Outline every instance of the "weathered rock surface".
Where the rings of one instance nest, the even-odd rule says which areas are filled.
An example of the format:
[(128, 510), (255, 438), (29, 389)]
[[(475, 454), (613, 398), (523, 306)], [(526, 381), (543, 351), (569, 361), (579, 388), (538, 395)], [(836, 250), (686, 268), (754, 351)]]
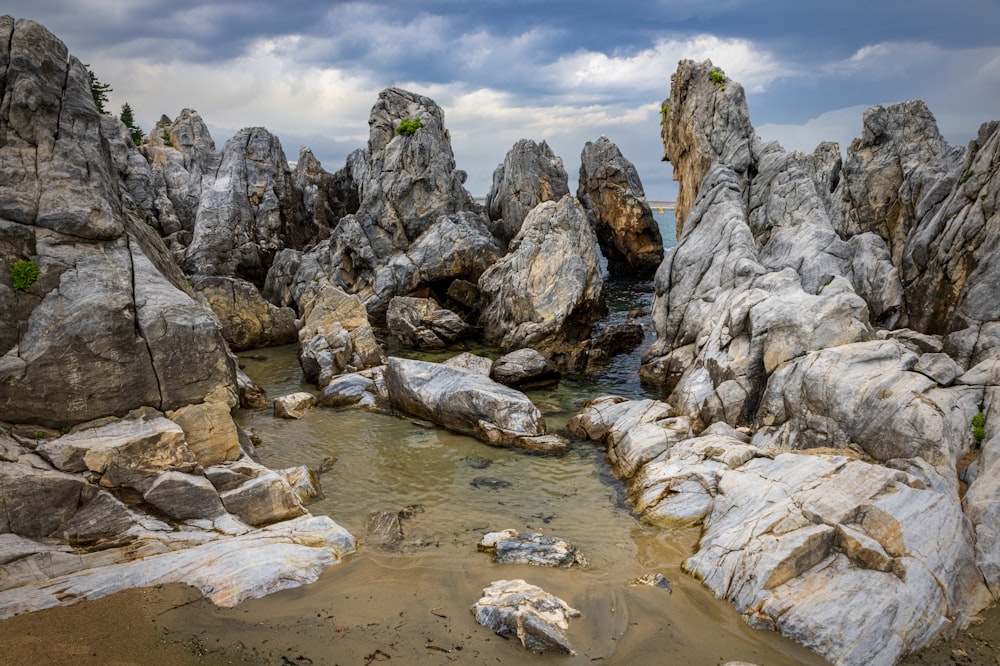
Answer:
[(243, 446), (230, 412), (237, 402), (237, 367), (214, 314), (191, 288), (155, 228), (172, 235), (172, 249), (184, 249), (190, 214), (203, 203), (195, 172), (204, 175), (214, 147), (193, 112), (148, 139), (145, 153), (156, 165), (146, 164), (117, 121), (102, 117), (95, 108), (86, 67), (67, 53), (65, 46), (35, 22), (0, 16), (0, 60), (4, 74), (0, 92), (0, 273), (8, 276), (14, 261), (32, 262), (38, 269), (38, 279), (27, 284), (0, 283), (0, 415), (0, 522), (0, 617), (101, 596), (129, 587), (178, 581), (197, 586), (223, 605), (315, 579), (320, 570), (353, 549), (353, 538), (331, 520), (307, 517), (262, 531), (251, 529), (305, 514), (287, 478), (241, 458)]
[[(693, 439), (677, 418), (658, 418), (647, 403), (606, 398), (592, 404), (577, 416), (579, 424), (607, 442), (612, 469), (626, 480), (629, 500), (643, 520), (661, 526), (703, 525), (703, 535), (696, 552), (684, 566), (720, 596), (733, 602), (753, 626), (778, 630), (839, 664), (893, 664), (899, 657), (957, 629), (989, 597), (975, 564), (969, 522), (963, 515), (956, 494), (948, 488), (942, 493), (906, 472), (844, 456), (827, 454), (797, 455), (753, 446), (745, 435), (720, 422)], [(859, 605), (842, 603), (845, 593)], [(835, 589), (838, 603), (829, 603), (831, 591)]]
[(493, 363), (490, 375), (492, 379), (502, 384), (513, 387), (531, 385), (535, 386), (549, 384), (557, 382), (561, 375), (554, 363), (538, 352), (529, 348), (523, 348), (503, 355)]
[(293, 181), (302, 194), (306, 213), (311, 219), (311, 227), (315, 230), (316, 240), (322, 240), (328, 236), (339, 220), (349, 214), (356, 213), (360, 205), (360, 195), (350, 160), (341, 170), (332, 174), (324, 170), (309, 148), (302, 147), (292, 173)]
[(233, 351), (240, 351), (297, 342), (296, 312), (291, 308), (279, 308), (263, 299), (257, 287), (251, 283), (237, 278), (216, 276), (194, 278), (192, 288), (206, 300), (220, 321), (222, 335)]
[[(996, 595), (996, 486), (981, 474), (992, 465), (990, 410), (995, 389), (999, 325), (992, 256), (1000, 222), (994, 207), (998, 182), (995, 155), (997, 123), (987, 123), (965, 152), (947, 147), (924, 103), (909, 102), (866, 112), (863, 133), (841, 161), (837, 147), (824, 143), (810, 156), (759, 141), (749, 123), (742, 88), (707, 63), (681, 62), (664, 112), (665, 153), (682, 182), (678, 204), (679, 242), (657, 270), (652, 314), (658, 340), (644, 355), (643, 376), (667, 385), (673, 415), (621, 430), (602, 423), (625, 408), (609, 400), (593, 406), (570, 427), (607, 440), (611, 465), (625, 478), (636, 513), (655, 525), (703, 525), (703, 540), (686, 565), (719, 595), (735, 603), (752, 625), (779, 630), (837, 663), (893, 663), (903, 655), (955, 632)], [(962, 503), (959, 474), (970, 490)]]
[(577, 548), (569, 543), (557, 538), (532, 532), (520, 533), (512, 528), (498, 532), (492, 532), (484, 535), (477, 547), (481, 551), (491, 553), (497, 564), (530, 564), (555, 567), (587, 566), (587, 560)]
[(502, 163), (494, 170), (491, 187), (486, 198), (486, 211), (491, 221), (491, 231), (506, 246), (519, 232), (526, 216), (533, 208), (544, 201), (557, 201), (569, 193), (568, 178), (561, 159), (555, 155), (546, 142), (537, 143), (528, 139), (521, 139), (509, 150)]
[(307, 241), (314, 240), (317, 235), (316, 230), (306, 228), (306, 216), (301, 193), (294, 185), (290, 169), (279, 140), (264, 128), (248, 128), (239, 131), (227, 141), (221, 152), (220, 163), (214, 179), (202, 189), (191, 242), (186, 250), (182, 265), (186, 272), (195, 274), (236, 276), (261, 285), (276, 252), (286, 247), (301, 249)]
[(524, 394), (495, 382), (486, 376), (449, 365), (391, 357), (385, 371), (385, 383), (391, 405), (398, 410), (431, 421), (451, 430), (472, 435), (492, 445), (526, 450), (533, 452), (562, 452), (568, 444), (562, 437), (547, 434), (544, 419), (539, 411)]
[(574, 197), (566, 196), (557, 202), (549, 201), (536, 206), (527, 216), (519, 233), (510, 244), (510, 253), (487, 270), (478, 280), (483, 304), (479, 322), (485, 339), (507, 350), (529, 347), (545, 353), (556, 352), (571, 354), (585, 344), (594, 321), (607, 312), (603, 297), (604, 282), (600, 271), (596, 248), (596, 238), (583, 209)]
[(657, 224), (647, 203), (639, 175), (633, 164), (624, 157), (614, 143), (602, 136), (595, 142), (586, 142), (582, 152), (577, 198), (588, 212), (594, 216), (592, 220), (601, 250), (608, 262), (608, 270), (611, 277), (652, 278), (664, 255), (663, 241)]
[(274, 414), (276, 418), (297, 419), (302, 418), (305, 414), (305, 412), (317, 405), (317, 398), (309, 392), (296, 392), (291, 394), (275, 398), (274, 403)]
[(540, 653), (552, 652), (575, 655), (565, 634), (568, 629), (568, 620), (580, 616), (580, 612), (570, 607), (562, 600), (523, 580), (500, 580), (483, 589), (483, 597), (472, 606), (472, 613), (478, 622), (502, 636), (515, 636), (529, 650)]
[(390, 301), (386, 317), (386, 324), (390, 332), (405, 347), (420, 349), (441, 349), (470, 335), (474, 329), (455, 313), (442, 307), (433, 299), (406, 297), (395, 297)]
[[(0, 534), (0, 542), (5, 553), (15, 548), (19, 558), (0, 567), (5, 575), (0, 593), (0, 618), (101, 597), (126, 589), (174, 583), (184, 583), (198, 588), (218, 606), (228, 607), (281, 590), (314, 582), (325, 567), (335, 564), (354, 551), (354, 538), (327, 516), (304, 516), (295, 520), (275, 524), (261, 529), (224, 533), (215, 529), (188, 528), (179, 534), (162, 526), (152, 525), (138, 533), (136, 540), (127, 546), (106, 550), (78, 553), (68, 548), (30, 540), (10, 534)], [(136, 552), (146, 556), (131, 562)]]
[(323, 388), (337, 375), (358, 371), (385, 363), (385, 356), (368, 321), (367, 312), (359, 299), (326, 282), (312, 285), (302, 296), (300, 308), (302, 325), (299, 331), (299, 360), (307, 380)]

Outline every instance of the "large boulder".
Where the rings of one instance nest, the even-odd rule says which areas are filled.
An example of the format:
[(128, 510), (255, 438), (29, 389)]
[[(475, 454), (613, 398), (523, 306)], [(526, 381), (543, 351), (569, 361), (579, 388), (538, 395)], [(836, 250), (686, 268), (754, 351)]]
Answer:
[(502, 163), (494, 170), (491, 187), (486, 198), (486, 211), (491, 221), (491, 230), (506, 246), (519, 232), (526, 216), (533, 208), (544, 201), (557, 201), (569, 193), (568, 178), (561, 159), (555, 155), (546, 142), (537, 143), (528, 139), (521, 139), (509, 150)]
[(565, 634), (568, 629), (568, 620), (580, 616), (580, 612), (572, 608), (562, 600), (523, 580), (497, 580), (483, 590), (483, 595), (473, 606), (471, 610), (478, 623), (505, 637), (515, 636), (526, 649), (539, 653), (551, 652), (576, 655)]
[(479, 279), (482, 309), (479, 322), (485, 339), (507, 351), (529, 346), (543, 352), (563, 352), (585, 343), (590, 333), (593, 322), (605, 313), (604, 286), (596, 249), (596, 238), (582, 207), (574, 197), (567, 195), (560, 200), (540, 203), (528, 214), (520, 231), (510, 245), (510, 253), (487, 270)]
[(563, 452), (568, 443), (560, 437), (547, 434), (545, 421), (540, 412), (524, 394), (495, 382), (487, 376), (452, 365), (390, 357), (384, 379), (390, 403), (395, 409), (431, 421), (451, 430), (474, 436), (492, 445), (536, 452)]
[(608, 271), (611, 276), (650, 279), (665, 256), (663, 242), (658, 225), (647, 202), (637, 170), (621, 153), (617, 146), (606, 137), (601, 136), (596, 142), (587, 142), (582, 150), (577, 196), (584, 207), (593, 216), (592, 220), (602, 252), (608, 262)]

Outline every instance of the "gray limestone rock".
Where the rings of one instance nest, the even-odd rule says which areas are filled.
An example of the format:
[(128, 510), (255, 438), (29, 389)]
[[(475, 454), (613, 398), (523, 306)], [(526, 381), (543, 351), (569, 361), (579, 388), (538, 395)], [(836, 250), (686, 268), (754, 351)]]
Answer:
[(191, 242), (186, 249), (182, 265), (186, 272), (195, 274), (236, 276), (262, 286), (276, 251), (286, 248), (300, 249), (318, 236), (317, 231), (308, 227), (301, 191), (295, 187), (288, 164), (279, 140), (264, 128), (248, 128), (239, 131), (227, 141), (221, 153), (219, 166), (214, 177), (202, 189)]
[(222, 502), (228, 512), (233, 514), (248, 525), (258, 527), (292, 519), (307, 513), (302, 504), (296, 491), (282, 474), (255, 463), (243, 460), (232, 465), (235, 471), (248, 477), (246, 481), (219, 493)]
[(303, 417), (306, 411), (317, 405), (317, 398), (309, 392), (296, 392), (291, 394), (275, 398), (274, 403), (274, 414), (276, 418), (293, 419), (298, 419)]
[(502, 384), (513, 387), (519, 387), (528, 385), (537, 386), (556, 383), (562, 375), (553, 363), (543, 355), (531, 348), (524, 348), (507, 353), (494, 362), (490, 374), (492, 379)]
[(608, 271), (611, 276), (638, 278), (652, 278), (664, 255), (663, 241), (657, 224), (648, 205), (638, 173), (633, 164), (624, 157), (614, 143), (602, 136), (595, 142), (586, 142), (582, 152), (577, 197), (591, 215), (601, 250), (608, 262)]
[(551, 652), (575, 655), (565, 634), (568, 628), (568, 620), (580, 616), (580, 612), (570, 607), (564, 601), (520, 579), (495, 581), (483, 590), (483, 596), (470, 608), (477, 622), (503, 636), (515, 636), (527, 650), (540, 653)]
[(498, 532), (492, 532), (483, 536), (478, 545), (480, 551), (491, 553), (495, 562), (499, 564), (530, 564), (542, 566), (557, 567), (587, 566), (587, 560), (575, 546), (561, 539), (532, 532), (520, 533), (512, 528)]
[(487, 270), (478, 280), (482, 299), (482, 309), (479, 322), (485, 339), (508, 351), (528, 346), (546, 353), (584, 346), (594, 321), (605, 313), (604, 282), (598, 263), (595, 235), (579, 202), (570, 195), (559, 200), (543, 202), (529, 212), (519, 233), (510, 244), (510, 253)]
[(473, 328), (452, 311), (443, 308), (433, 299), (406, 297), (395, 297), (390, 301), (386, 317), (386, 323), (390, 333), (405, 347), (420, 349), (438, 349), (443, 348), (473, 333)]
[(547, 434), (544, 419), (539, 411), (524, 394), (495, 382), (486, 376), (449, 365), (390, 357), (385, 374), (385, 381), (390, 402), (394, 408), (458, 432), (472, 435), (492, 445), (538, 452), (562, 452), (568, 443), (561, 438)]
[(384, 364), (385, 356), (369, 322), (366, 309), (359, 299), (328, 283), (319, 283), (308, 288), (301, 298), (300, 309), (302, 326), (299, 331), (299, 360), (307, 380), (323, 388), (337, 375), (361, 370)]
[(487, 195), (485, 207), (491, 222), (491, 231), (506, 246), (519, 232), (526, 216), (533, 208), (544, 201), (557, 201), (569, 193), (568, 178), (561, 159), (555, 155), (546, 142), (537, 143), (528, 139), (521, 139), (509, 150), (502, 163), (494, 170), (491, 188)]

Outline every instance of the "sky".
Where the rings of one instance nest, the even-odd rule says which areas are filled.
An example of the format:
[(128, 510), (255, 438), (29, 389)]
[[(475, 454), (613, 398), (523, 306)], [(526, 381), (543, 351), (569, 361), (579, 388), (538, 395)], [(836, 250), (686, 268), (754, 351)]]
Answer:
[(218, 147), (242, 127), (263, 126), (279, 137), (290, 161), (306, 145), (331, 173), (342, 167), (348, 154), (367, 143), (369, 113), (380, 91), (393, 85), (428, 96), (443, 108), (458, 168), (468, 172), (467, 189), (478, 197), (488, 193), (493, 171), (518, 139), (544, 140), (561, 157), (575, 191), (582, 147), (603, 135), (611, 139), (637, 168), (649, 200), (671, 200), (677, 195), (670, 164), (662, 161), (658, 113), (680, 59), (708, 60), (744, 86), (752, 124), (760, 138), (778, 141), (785, 149), (811, 152), (822, 140), (838, 141), (843, 152), (861, 130), (864, 109), (914, 99), (925, 100), (949, 143), (965, 146), (983, 122), (1000, 118), (1000, 0), (574, 0), (570, 3), (538, 0), (366, 0), (352, 3), (323, 0), (211, 0), (3, 0), (0, 12), (40, 22), (57, 36), (112, 89), (107, 108), (115, 114), (128, 102), (139, 126), (149, 132), (163, 114), (173, 119), (186, 107), (200, 112)]

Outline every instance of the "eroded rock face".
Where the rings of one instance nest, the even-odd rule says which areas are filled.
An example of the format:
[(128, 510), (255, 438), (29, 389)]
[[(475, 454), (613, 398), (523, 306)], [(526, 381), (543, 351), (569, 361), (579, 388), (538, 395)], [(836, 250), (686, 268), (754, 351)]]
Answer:
[[(174, 249), (183, 248), (184, 223), (169, 196), (147, 196), (166, 181), (165, 170), (142, 169), (142, 156), (123, 138), (121, 124), (101, 117), (94, 106), (87, 69), (39, 24), (0, 16), (0, 59), (4, 72), (0, 114), (0, 275), (0, 308), (4, 313), (0, 332), (0, 460), (0, 550), (13, 556), (0, 558), (0, 617), (101, 596), (129, 587), (177, 581), (193, 584), (224, 606), (314, 579), (321, 569), (353, 550), (353, 538), (330, 520), (307, 517), (294, 524), (282, 523), (267, 532), (251, 529), (305, 514), (287, 478), (243, 459), (240, 435), (229, 413), (237, 401), (237, 367), (214, 314), (192, 290), (154, 227), (175, 234)], [(170, 149), (188, 176), (198, 170), (199, 132), (190, 116), (191, 135), (178, 131), (171, 140), (186, 151), (167, 146), (163, 136), (149, 138), (147, 155)], [(37, 266), (37, 279), (9, 281), (14, 262)], [(180, 210), (196, 190), (179, 185), (174, 194)]]
[(664, 257), (663, 241), (657, 224), (645, 199), (645, 195), (638, 173), (633, 164), (626, 159), (614, 143), (602, 136), (595, 142), (587, 142), (582, 152), (577, 198), (593, 217), (593, 222), (602, 253), (608, 261), (608, 274), (619, 277), (651, 278)]
[[(793, 454), (755, 446), (744, 433), (718, 422), (694, 438), (683, 421), (645, 402), (605, 399), (593, 402), (575, 418), (577, 432), (589, 432), (606, 442), (613, 471), (626, 480), (629, 501), (645, 522), (666, 527), (701, 525), (704, 533), (695, 553), (684, 566), (720, 596), (732, 601), (754, 627), (776, 629), (839, 664), (893, 664), (904, 654), (954, 631), (990, 597), (977, 570), (969, 524), (952, 489), (938, 490), (904, 471), (860, 460), (857, 455)], [(826, 601), (834, 589), (838, 604)], [(847, 597), (861, 605), (841, 603)]]
[(519, 232), (526, 216), (535, 206), (544, 201), (557, 201), (569, 193), (568, 178), (561, 159), (554, 154), (546, 142), (537, 143), (529, 139), (520, 139), (509, 151), (500, 165), (494, 170), (491, 188), (486, 198), (486, 210), (491, 222), (491, 231), (506, 246)]
[[(873, 109), (865, 115), (864, 133), (841, 163), (836, 147), (824, 143), (810, 156), (759, 141), (746, 119), (742, 91), (708, 63), (681, 62), (678, 68), (664, 117), (665, 152), (682, 182), (678, 218), (684, 217), (678, 243), (657, 270), (652, 313), (658, 340), (645, 353), (642, 376), (667, 385), (672, 414), (613, 425), (633, 410), (608, 400), (594, 405), (569, 427), (608, 442), (608, 459), (626, 482), (636, 512), (653, 525), (703, 525), (702, 543), (686, 567), (743, 611), (751, 625), (779, 630), (839, 664), (894, 663), (903, 655), (955, 631), (990, 600), (996, 589), (995, 486), (979, 473), (993, 464), (991, 422), (999, 328), (994, 274), (996, 174), (995, 123), (987, 123), (964, 155), (944, 144), (925, 105), (915, 102)], [(826, 599), (836, 589), (839, 608), (864, 608), (862, 619), (841, 614)], [(971, 491), (960, 504), (959, 472)]]
[(247, 128), (240, 131), (228, 140), (222, 150), (219, 165), (214, 178), (202, 189), (191, 242), (186, 249), (182, 265), (186, 272), (195, 274), (236, 276), (259, 285), (263, 283), (275, 253), (285, 247), (300, 249), (309, 241), (317, 238), (317, 230), (307, 228), (305, 210), (301, 193), (294, 185), (290, 169), (279, 140), (264, 128)]
[(217, 276), (196, 278), (192, 282), (192, 288), (205, 298), (220, 322), (222, 335), (233, 351), (240, 351), (293, 343), (297, 341), (296, 312), (290, 308), (280, 308), (263, 299), (255, 284), (236, 278)]
[(670, 98), (664, 101), (661, 110), (663, 121), (661, 133), (664, 148), (663, 159), (672, 162), (675, 180), (680, 182), (675, 209), (677, 224), (677, 237), (680, 238), (688, 213), (693, 205), (702, 180), (713, 163), (720, 162), (729, 165), (739, 178), (744, 178), (751, 163), (750, 151), (753, 132), (745, 101), (745, 94), (742, 85), (729, 79), (709, 61), (698, 63), (689, 60), (681, 62), (671, 78)]
[(394, 297), (389, 303), (386, 322), (391, 334), (397, 338), (404, 347), (423, 349), (440, 349), (470, 335), (473, 329), (455, 313), (440, 306), (435, 300), (406, 297)]
[(596, 250), (596, 239), (583, 209), (574, 197), (566, 196), (557, 202), (549, 201), (536, 206), (527, 216), (521, 230), (510, 244), (510, 253), (480, 276), (479, 287), (483, 301), (480, 323), (485, 339), (508, 351), (529, 346), (543, 352), (562, 350), (586, 341), (592, 325), (606, 310), (603, 298), (603, 283)]
[(301, 302), (301, 314), (302, 326), (299, 331), (299, 360), (307, 380), (323, 388), (337, 375), (353, 372), (384, 364), (385, 357), (368, 320), (367, 312), (359, 299), (328, 283), (319, 283), (311, 286), (303, 295)]
[(9, 59), (0, 124), (5, 137), (2, 163), (19, 166), (4, 171), (0, 187), (3, 246), (0, 273), (6, 276), (15, 261), (32, 261), (39, 269), (38, 281), (17, 292), (6, 279), (0, 285), (0, 307), (6, 314), (0, 329), (0, 411), (8, 421), (66, 427), (110, 414), (122, 416), (143, 404), (166, 410), (197, 402), (222, 386), (235, 390), (235, 365), (211, 313), (197, 301), (158, 236), (145, 223), (135, 222), (123, 205), (117, 167), (102, 148), (104, 127), (92, 101), (86, 69), (56, 38), (32, 21), (2, 20), (4, 59)]

